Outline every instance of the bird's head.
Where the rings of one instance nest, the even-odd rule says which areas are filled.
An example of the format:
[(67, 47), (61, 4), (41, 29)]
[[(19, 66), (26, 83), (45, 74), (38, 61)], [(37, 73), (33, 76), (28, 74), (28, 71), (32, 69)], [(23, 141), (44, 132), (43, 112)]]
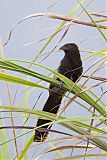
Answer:
[(69, 57), (67, 56), (71, 57), (76, 55), (80, 55), (79, 54), (78, 46), (74, 43), (68, 43), (59, 48), (59, 50), (63, 50), (64, 51), (66, 56)]

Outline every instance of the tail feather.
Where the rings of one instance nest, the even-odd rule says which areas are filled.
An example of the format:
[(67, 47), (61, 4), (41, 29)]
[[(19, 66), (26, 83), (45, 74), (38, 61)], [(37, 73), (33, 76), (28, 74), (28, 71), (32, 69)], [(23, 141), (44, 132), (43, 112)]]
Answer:
[[(44, 106), (43, 111), (44, 111), (56, 114), (57, 113), (61, 103), (62, 97), (62, 95), (54, 92), (51, 92), (48, 99), (47, 100)], [(37, 142), (43, 142), (47, 137), (49, 133), (50, 132), (45, 131), (41, 131), (35, 130), (34, 141)], [(36, 127), (37, 125), (37, 127), (47, 123), (51, 122), (50, 120), (38, 119), (37, 123)], [(47, 125), (41, 128), (45, 129), (50, 129), (51, 127), (51, 125)]]

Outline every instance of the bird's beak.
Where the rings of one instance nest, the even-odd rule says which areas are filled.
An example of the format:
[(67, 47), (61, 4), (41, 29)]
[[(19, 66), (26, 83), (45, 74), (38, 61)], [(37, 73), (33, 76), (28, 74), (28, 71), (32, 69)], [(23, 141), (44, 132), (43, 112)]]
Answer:
[(63, 47), (60, 47), (59, 50), (63, 50)]

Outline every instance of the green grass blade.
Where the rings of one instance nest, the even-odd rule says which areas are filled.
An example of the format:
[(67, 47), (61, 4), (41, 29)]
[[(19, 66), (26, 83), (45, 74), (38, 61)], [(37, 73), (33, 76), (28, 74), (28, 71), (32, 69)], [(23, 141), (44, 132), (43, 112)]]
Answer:
[[(93, 100), (93, 98), (91, 98), (85, 91), (84, 93), (80, 86), (77, 85), (70, 80), (64, 76), (60, 74), (55, 71), (54, 71), (49, 68), (39, 64), (37, 65), (48, 70), (54, 74), (65, 83), (63, 86), (64, 89), (69, 91), (73, 93), (78, 93), (83, 92), (76, 97), (80, 96), (79, 97), (81, 98), (96, 109), (102, 116), (107, 116), (107, 114), (105, 110), (105, 109), (102, 108), (101, 105), (100, 105)], [(3, 65), (3, 67), (5, 66), (6, 68), (9, 64), (9, 67), (12, 67), (12, 69), (9, 68), (9, 70), (13, 70), (23, 74), (35, 77), (45, 81), (51, 83), (55, 85), (60, 86), (60, 82), (57, 82), (59, 81), (52, 79), (54, 78), (49, 78), (49, 77), (39, 73), (32, 71), (21, 66), (11, 62), (5, 62)], [(35, 83), (27, 81), (27, 82), (24, 84), (29, 85), (33, 87), (37, 87), (37, 86), (41, 88), (47, 89), (47, 88)], [(2, 76), (0, 76), (2, 79), (2, 81), (4, 77), (4, 80), (7, 80), (5, 74), (3, 74), (1, 73)], [(25, 80), (21, 80), (16, 78), (18, 83), (23, 83), (23, 85)], [(14, 77), (13, 79), (8, 79), (11, 77), (7, 77), (9, 78), (7, 79), (12, 81), (15, 83)], [(3, 63), (3, 61), (1, 62)]]
[(33, 142), (33, 136), (30, 138), (29, 139), (27, 143), (26, 143), (24, 148), (19, 157), (18, 156), (18, 160), (24, 160), (26, 156), (26, 153), (29, 148)]
[[(77, 126), (76, 126), (69, 121), (69, 122), (67, 121), (66, 123), (66, 118), (61, 116), (60, 115), (60, 120), (65, 122), (60, 122), (60, 124), (69, 129), (75, 131), (75, 132), (80, 134), (83, 135), (90, 135), (90, 138), (89, 138), (91, 142), (97, 146), (105, 151), (107, 151), (107, 144), (105, 142), (98, 138), (91, 138), (91, 135), (93, 135), (83, 129)], [(1, 109), (9, 110), (14, 111), (21, 112), (25, 114), (31, 114), (38, 117), (38, 116), (43, 118), (44, 117), (46, 118), (44, 119), (55, 120), (55, 117), (57, 117), (57, 115), (54, 115), (54, 114), (41, 111), (28, 109), (21, 108), (17, 107), (7, 106), (0, 106)], [(45, 123), (44, 127), (46, 125)], [(53, 123), (55, 123), (54, 121)]]
[(33, 87), (44, 88), (42, 89), (47, 89), (47, 88), (43, 86), (36, 83), (31, 82), (26, 80), (24, 80), (18, 77), (14, 76), (8, 74), (0, 73), (0, 80), (11, 82), (18, 84), (25, 85)]
[(79, 3), (88, 16), (91, 20), (96, 26), (96, 27), (106, 42), (107, 42), (107, 39), (105, 35), (101, 30), (97, 24), (91, 16), (87, 11), (80, 1), (78, 0)]

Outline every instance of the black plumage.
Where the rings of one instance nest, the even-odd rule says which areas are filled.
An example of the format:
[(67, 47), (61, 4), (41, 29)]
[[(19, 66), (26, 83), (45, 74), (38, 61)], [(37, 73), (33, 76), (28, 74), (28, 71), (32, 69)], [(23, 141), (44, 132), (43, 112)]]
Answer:
[[(82, 63), (79, 51), (77, 45), (73, 43), (69, 43), (64, 45), (59, 49), (62, 50), (65, 52), (64, 58), (61, 61), (60, 65), (58, 69), (58, 73), (59, 73), (65, 76), (70, 79), (74, 82), (76, 82), (81, 75), (83, 70)], [(43, 112), (44, 111), (52, 113), (57, 113), (61, 103), (63, 95), (66, 93), (63, 89), (52, 84), (50, 84), (49, 89), (50, 87), (51, 91), (49, 91), (49, 96), (43, 108)], [(47, 138), (48, 132), (46, 131), (41, 131), (35, 130), (34, 141), (39, 142), (43, 141)], [(50, 122), (52, 121), (48, 120), (38, 119), (36, 127), (42, 125), (46, 123)], [(51, 127), (51, 125), (48, 125), (41, 128), (45, 129), (50, 129)], [(58, 81), (62, 81), (58, 78), (57, 79)]]

